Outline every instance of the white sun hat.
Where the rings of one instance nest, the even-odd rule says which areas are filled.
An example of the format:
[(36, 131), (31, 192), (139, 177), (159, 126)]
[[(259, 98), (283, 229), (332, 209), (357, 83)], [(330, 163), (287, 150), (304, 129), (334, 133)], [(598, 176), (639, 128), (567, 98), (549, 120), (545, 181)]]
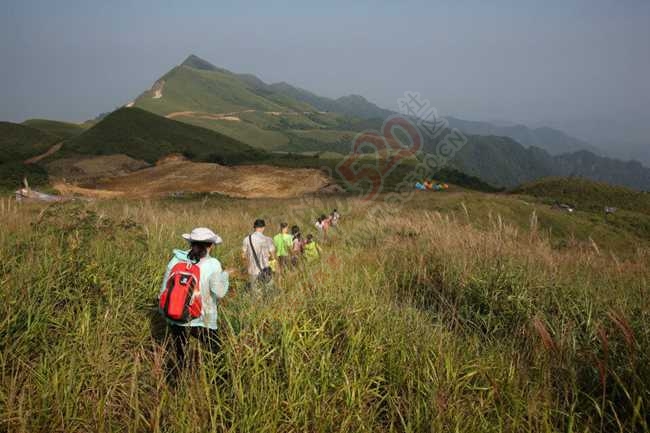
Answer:
[(183, 234), (182, 237), (189, 242), (195, 241), (200, 242), (209, 242), (215, 244), (219, 244), (223, 242), (221, 238), (215, 233), (211, 230), (207, 228), (203, 227), (195, 228), (188, 234)]

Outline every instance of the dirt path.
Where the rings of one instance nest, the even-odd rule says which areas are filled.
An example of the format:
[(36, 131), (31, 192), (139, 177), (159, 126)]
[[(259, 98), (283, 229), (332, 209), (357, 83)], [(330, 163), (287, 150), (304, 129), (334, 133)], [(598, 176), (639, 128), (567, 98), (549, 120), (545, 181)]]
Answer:
[(241, 119), (235, 115), (240, 113), (230, 113), (216, 114), (199, 112), (191, 111), (183, 111), (181, 112), (174, 112), (169, 114), (164, 117), (171, 119), (179, 117), (188, 117), (205, 119), (214, 120), (241, 121)]
[(25, 164), (32, 164), (36, 163), (53, 154), (60, 150), (63, 144), (63, 141), (62, 141), (55, 144), (48, 149), (45, 153), (35, 156), (24, 161)]
[(181, 111), (169, 113), (164, 117), (171, 119), (179, 117), (188, 117), (215, 120), (241, 121), (239, 115), (247, 113), (259, 112), (273, 116), (282, 116), (280, 115), (292, 116), (312, 114), (322, 114), (325, 112), (306, 112), (288, 111), (284, 112), (274, 111), (266, 111), (250, 109), (241, 111), (225, 113), (212, 113), (192, 111)]

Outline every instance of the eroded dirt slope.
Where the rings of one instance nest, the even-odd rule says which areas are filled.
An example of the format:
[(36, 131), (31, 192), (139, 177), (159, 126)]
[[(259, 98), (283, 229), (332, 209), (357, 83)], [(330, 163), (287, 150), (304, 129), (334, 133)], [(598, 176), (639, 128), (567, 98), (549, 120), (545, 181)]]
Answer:
[(93, 184), (93, 188), (73, 187), (62, 182), (58, 183), (59, 191), (97, 197), (102, 196), (116, 196), (149, 197), (164, 196), (176, 193), (205, 192), (213, 192), (235, 197), (258, 198), (266, 197), (275, 198), (295, 197), (318, 192), (332, 182), (322, 171), (311, 169), (291, 169), (260, 165), (228, 167), (211, 163), (198, 163), (173, 158), (159, 163), (155, 166), (138, 170), (121, 176), (99, 179)]

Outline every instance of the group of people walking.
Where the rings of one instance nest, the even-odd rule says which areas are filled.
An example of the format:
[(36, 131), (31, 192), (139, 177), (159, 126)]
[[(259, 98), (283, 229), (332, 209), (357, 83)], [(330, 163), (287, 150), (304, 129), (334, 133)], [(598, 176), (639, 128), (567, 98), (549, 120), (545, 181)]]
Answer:
[[(221, 262), (210, 254), (214, 246), (223, 243), (221, 237), (208, 228), (201, 227), (181, 236), (189, 243), (189, 249), (174, 249), (172, 257), (167, 266), (159, 296), (159, 310), (168, 323), (169, 330), (176, 353), (176, 367), (183, 368), (185, 361), (185, 352), (189, 336), (195, 336), (205, 343), (210, 351), (216, 351), (220, 345), (217, 333), (217, 307), (219, 300), (226, 296), (234, 269), (223, 269)], [(291, 226), (291, 230), (286, 222), (281, 223), (277, 234), (271, 238), (265, 235), (266, 225), (264, 220), (258, 219), (253, 222), (253, 231), (243, 239), (241, 253), (245, 262), (248, 277), (247, 286), (253, 293), (259, 295), (273, 286), (274, 275), (283, 273), (304, 263), (311, 263), (317, 261), (321, 254), (321, 249), (315, 236), (309, 233), (304, 238), (298, 225)], [(314, 224), (322, 240), (327, 241), (330, 228), (339, 225), (340, 215), (335, 208), (329, 216), (321, 215)]]
[(288, 223), (284, 222), (280, 223), (279, 232), (273, 238), (267, 237), (264, 233), (266, 229), (264, 220), (259, 219), (254, 222), (253, 233), (244, 238), (242, 246), (242, 257), (247, 264), (248, 282), (249, 287), (255, 292), (262, 290), (264, 285), (268, 284), (275, 273), (281, 273), (289, 268), (298, 266), (301, 260), (312, 262), (318, 259), (320, 255), (320, 248), (312, 234), (303, 237), (298, 225), (292, 226), (290, 232)]

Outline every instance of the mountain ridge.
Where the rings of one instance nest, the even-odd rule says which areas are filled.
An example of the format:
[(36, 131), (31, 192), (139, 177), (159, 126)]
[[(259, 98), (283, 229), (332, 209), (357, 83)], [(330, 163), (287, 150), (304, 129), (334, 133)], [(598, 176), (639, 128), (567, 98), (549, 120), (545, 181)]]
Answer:
[[(180, 116), (173, 118), (201, 127), (212, 129), (258, 148), (285, 152), (320, 151), (349, 152), (351, 139), (362, 129), (379, 129), (383, 119), (396, 113), (380, 107), (359, 95), (349, 95), (334, 99), (321, 96), (283, 81), (268, 84), (253, 74), (238, 74), (216, 66), (194, 55), (190, 55), (182, 64), (174, 68), (157, 80), (151, 90), (144, 92), (135, 102), (136, 106), (163, 116)], [(556, 175), (583, 175), (595, 180), (602, 180), (639, 189), (650, 189), (649, 170), (642, 166), (600, 156), (586, 143), (550, 127), (529, 128), (523, 125), (510, 125), (498, 126), (485, 122), (467, 121), (450, 116), (449, 126), (463, 131), (469, 138), (469, 147), (460, 153), (455, 162), (457, 168), (499, 187), (511, 187), (540, 177)], [(572, 156), (568, 154), (578, 151), (585, 152)]]
[[(215, 72), (238, 78), (248, 85), (249, 89), (267, 96), (278, 98), (284, 96), (306, 104), (317, 111), (335, 112), (343, 115), (365, 119), (385, 118), (397, 112), (383, 108), (361, 96), (357, 94), (345, 95), (335, 99), (324, 97), (284, 81), (268, 84), (255, 75), (247, 73), (235, 73), (217, 66), (194, 54), (190, 54), (179, 66), (191, 68), (198, 71)], [(465, 120), (452, 116), (445, 117), (452, 128), (456, 128), (467, 134), (491, 136), (507, 136), (514, 139), (524, 146), (534, 146), (543, 148), (553, 155), (582, 150), (588, 150), (597, 155), (604, 156), (602, 150), (584, 141), (555, 128), (544, 126), (532, 128), (522, 124), (506, 125), (497, 125), (489, 122)], [(309, 110), (306, 106), (297, 107), (292, 109)], [(160, 78), (165, 79), (169, 73)]]

